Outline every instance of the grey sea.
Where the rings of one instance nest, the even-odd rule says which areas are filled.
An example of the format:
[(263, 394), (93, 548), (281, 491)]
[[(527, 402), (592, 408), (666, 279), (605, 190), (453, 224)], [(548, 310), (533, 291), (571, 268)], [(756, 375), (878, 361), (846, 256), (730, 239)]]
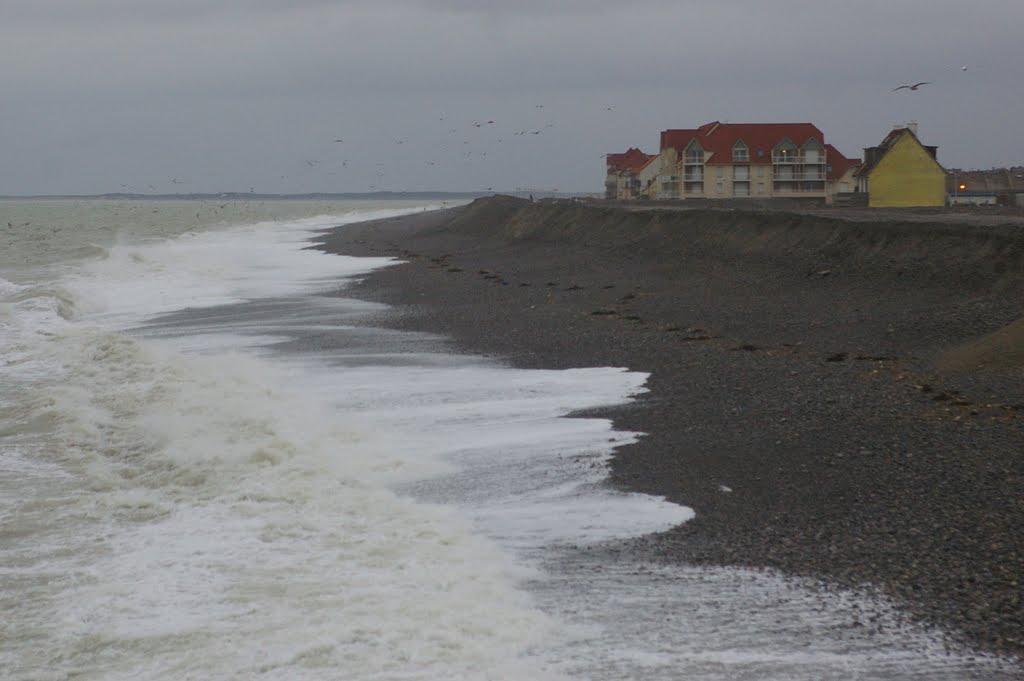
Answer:
[(441, 201), (189, 200), (11, 200), (0, 200), (0, 677), (13, 680), (350, 679), (354, 680), (755, 679), (1002, 679), (1008, 668), (1002, 660), (957, 649), (939, 632), (916, 629), (883, 603), (871, 602), (884, 621), (863, 627), (858, 619), (866, 594), (821, 589), (771, 572), (643, 564), (605, 547), (690, 520), (693, 511), (653, 497), (621, 493), (607, 485), (605, 463), (615, 448), (644, 435), (618, 431), (605, 419), (569, 417), (579, 410), (627, 403), (645, 391), (646, 375), (621, 366), (553, 371), (512, 369), (491, 358), (451, 354), (442, 339), (388, 329), (387, 318), (403, 312), (348, 296), (349, 283), (396, 261), (331, 255), (309, 247), (318, 233), (356, 222), (442, 208)]

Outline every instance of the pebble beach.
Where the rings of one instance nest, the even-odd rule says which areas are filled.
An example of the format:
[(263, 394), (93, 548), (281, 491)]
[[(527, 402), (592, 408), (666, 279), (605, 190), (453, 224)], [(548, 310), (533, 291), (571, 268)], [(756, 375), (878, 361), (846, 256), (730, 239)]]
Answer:
[[(873, 590), (892, 600), (914, 621), (942, 628), (979, 650), (1024, 658), (1024, 330), (1018, 321), (1024, 313), (1024, 229), (1018, 224), (973, 224), (895, 216), (844, 221), (841, 215), (703, 209), (671, 211), (495, 196), (460, 207), (343, 227), (323, 235), (316, 247), (335, 253), (395, 257), (402, 263), (370, 273), (348, 292), (393, 306), (382, 325), (439, 334), (454, 347), (526, 368), (617, 366), (649, 373), (648, 392), (631, 404), (600, 412), (622, 429), (645, 433), (638, 442), (619, 448), (610, 465), (610, 483), (622, 489), (658, 495), (694, 509), (696, 518), (663, 534), (642, 537), (619, 548), (660, 562), (771, 568), (831, 585)], [(873, 626), (872, 613), (865, 612), (862, 625)]]

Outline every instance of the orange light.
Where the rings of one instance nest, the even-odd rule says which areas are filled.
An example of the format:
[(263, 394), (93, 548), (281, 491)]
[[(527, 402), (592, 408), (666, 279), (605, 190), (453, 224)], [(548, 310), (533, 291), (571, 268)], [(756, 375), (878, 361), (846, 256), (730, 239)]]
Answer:
[(966, 189), (966, 185), (964, 184), (960, 184), (959, 187), (960, 190), (964, 190)]

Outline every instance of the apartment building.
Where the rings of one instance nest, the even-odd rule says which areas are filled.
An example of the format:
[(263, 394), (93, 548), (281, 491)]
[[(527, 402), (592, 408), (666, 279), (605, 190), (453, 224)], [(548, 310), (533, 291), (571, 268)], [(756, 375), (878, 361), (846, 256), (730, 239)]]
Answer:
[[(723, 123), (715, 121), (693, 129), (669, 129), (661, 132), (659, 154), (644, 167), (646, 182), (636, 183), (630, 191), (637, 196), (662, 199), (693, 199), (774, 198), (811, 199), (829, 203), (838, 191), (855, 191), (852, 175), (860, 160), (846, 158), (834, 146), (826, 143), (822, 132), (811, 123)], [(609, 181), (614, 179), (609, 165)]]

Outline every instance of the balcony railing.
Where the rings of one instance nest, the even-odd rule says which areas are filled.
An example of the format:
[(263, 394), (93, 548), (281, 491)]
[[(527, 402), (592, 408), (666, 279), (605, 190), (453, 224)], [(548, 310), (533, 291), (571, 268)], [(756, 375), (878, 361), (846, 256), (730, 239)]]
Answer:
[(785, 168), (773, 172), (773, 180), (777, 182), (782, 181), (788, 182), (797, 181), (815, 181), (820, 182), (825, 180), (824, 174), (812, 168), (803, 170), (805, 172), (793, 172), (791, 168)]
[(820, 155), (788, 154), (772, 154), (772, 162), (775, 164), (793, 164), (824, 165), (824, 158)]

